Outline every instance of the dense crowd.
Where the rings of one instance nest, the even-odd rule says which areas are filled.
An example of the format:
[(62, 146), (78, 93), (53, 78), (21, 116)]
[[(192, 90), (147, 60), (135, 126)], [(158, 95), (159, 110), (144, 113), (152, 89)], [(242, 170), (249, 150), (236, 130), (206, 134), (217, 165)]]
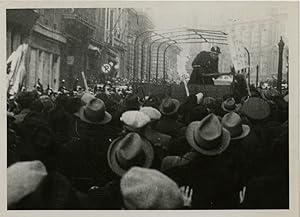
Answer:
[(94, 90), (85, 91), (80, 88), (73, 91), (68, 91), (62, 87), (59, 92), (37, 89), (33, 91), (22, 91), (7, 99), (7, 153), (8, 209), (229, 209), (276, 208), (281, 209), (289, 207), (288, 150), (288, 95), (284, 96), (273, 88), (265, 90), (251, 89), (252, 97), (244, 96), (240, 98), (228, 95), (220, 99), (211, 98), (205, 93), (190, 94), (183, 103), (166, 95), (151, 95), (141, 99), (129, 88), (122, 90), (109, 84), (102, 87), (95, 86)]

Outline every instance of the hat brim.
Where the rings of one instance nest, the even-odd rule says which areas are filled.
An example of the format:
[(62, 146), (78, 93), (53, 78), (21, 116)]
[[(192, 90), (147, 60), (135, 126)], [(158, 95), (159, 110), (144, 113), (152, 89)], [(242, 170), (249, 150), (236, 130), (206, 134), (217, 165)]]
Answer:
[(243, 123), (242, 128), (243, 131), (242, 134), (236, 137), (231, 137), (231, 140), (236, 140), (241, 139), (247, 136), (250, 132), (250, 127), (248, 125), (244, 125)]
[(240, 104), (236, 104), (236, 108), (232, 110), (229, 110), (225, 108), (225, 102), (222, 102), (221, 107), (225, 112), (237, 112), (241, 109), (242, 105)]
[[(124, 138), (125, 137), (119, 137), (112, 142), (108, 150), (107, 154), (107, 158), (109, 166), (112, 170), (115, 173), (120, 176), (124, 175), (127, 171), (127, 170), (120, 167), (117, 160), (115, 156), (116, 150), (118, 146), (118, 142)], [(144, 143), (142, 143), (142, 148), (145, 154), (145, 163), (140, 167), (146, 168), (150, 168), (152, 164), (154, 157), (154, 151), (151, 144), (146, 140), (144, 139)]]
[(164, 115), (170, 115), (175, 114), (178, 110), (180, 106), (180, 102), (176, 100), (172, 101), (174, 102), (175, 106), (174, 110), (170, 112), (164, 112), (163, 110), (162, 103), (159, 108), (160, 112)]
[(193, 148), (200, 153), (208, 156), (212, 156), (220, 154), (224, 151), (226, 150), (230, 143), (231, 138), (230, 135), (229, 131), (228, 131), (224, 128), (222, 128), (222, 139), (219, 146), (217, 148), (209, 150), (204, 149), (200, 147), (197, 143), (194, 138), (194, 136), (197, 130), (201, 123), (201, 121), (197, 121), (190, 123), (186, 130), (186, 137), (187, 141), (191, 146)]
[(98, 122), (94, 122), (89, 120), (85, 118), (84, 111), (84, 107), (86, 106), (82, 106), (77, 113), (74, 113), (74, 115), (78, 117), (84, 122), (91, 124), (101, 125), (109, 123), (112, 119), (111, 113), (110, 115), (109, 113), (105, 111), (105, 115), (102, 121)]

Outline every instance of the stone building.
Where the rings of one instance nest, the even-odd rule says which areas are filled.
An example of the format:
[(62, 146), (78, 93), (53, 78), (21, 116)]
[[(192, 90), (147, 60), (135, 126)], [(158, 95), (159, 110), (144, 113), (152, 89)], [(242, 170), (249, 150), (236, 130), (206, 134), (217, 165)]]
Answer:
[[(48, 86), (56, 90), (60, 87), (60, 81), (65, 80), (65, 85), (69, 88), (74, 87), (74, 81), (78, 78), (80, 82), (79, 85), (83, 85), (81, 71), (85, 72), (88, 85), (92, 87), (96, 83), (103, 82), (110, 77), (121, 77), (128, 78), (132, 77), (133, 71), (133, 47), (134, 41), (138, 34), (148, 29), (153, 27), (149, 18), (144, 14), (133, 9), (127, 8), (62, 8), (50, 9), (7, 9), (7, 58), (21, 43), (28, 43), (30, 47), (30, 65), (25, 84), (30, 89), (34, 88), (39, 79), (45, 88)], [(105, 64), (111, 64), (111, 69), (108, 73), (104, 73), (101, 68)], [(138, 61), (141, 61), (139, 56)]]

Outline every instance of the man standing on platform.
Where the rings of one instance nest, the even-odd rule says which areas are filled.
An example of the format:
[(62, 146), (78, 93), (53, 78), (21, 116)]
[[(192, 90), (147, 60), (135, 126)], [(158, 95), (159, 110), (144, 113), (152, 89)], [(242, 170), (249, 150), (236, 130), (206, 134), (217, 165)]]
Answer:
[(219, 76), (206, 77), (202, 76), (202, 75), (214, 73), (218, 73), (218, 56), (221, 52), (220, 53), (220, 48), (217, 46), (213, 46), (215, 47), (212, 47), (210, 52), (206, 51), (201, 51), (195, 58), (192, 63), (193, 70), (189, 81), (188, 84), (199, 84), (199, 85), (203, 84), (214, 85), (213, 79), (211, 78), (216, 78)]

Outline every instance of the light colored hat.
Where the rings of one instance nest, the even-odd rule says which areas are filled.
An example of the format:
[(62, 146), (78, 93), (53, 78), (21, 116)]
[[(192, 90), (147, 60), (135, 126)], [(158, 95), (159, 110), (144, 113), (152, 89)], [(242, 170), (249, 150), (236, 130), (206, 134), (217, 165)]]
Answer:
[(18, 202), (23, 198), (36, 190), (36, 189), (42, 181), (47, 175), (46, 169), (43, 163), (39, 161), (32, 161), (30, 162), (18, 162), (14, 164), (7, 168), (7, 202), (9, 206)]
[(91, 100), (95, 98), (96, 97), (91, 94), (86, 92), (81, 96), (81, 101), (82, 105), (84, 105), (88, 104)]
[(124, 124), (132, 128), (137, 129), (141, 128), (148, 124), (150, 121), (150, 117), (143, 113), (144, 112), (138, 111), (127, 111), (123, 113), (120, 119)]
[(148, 117), (152, 120), (159, 120), (161, 117), (161, 113), (159, 112), (160, 111), (152, 107), (143, 107), (139, 110), (142, 112), (148, 116), (150, 116)]
[(156, 170), (137, 167), (132, 167), (122, 178), (120, 184), (125, 206), (128, 209), (174, 209), (183, 207), (183, 198), (179, 188), (177, 184), (172, 180), (165, 175), (160, 172)]
[(186, 138), (189, 144), (197, 151), (202, 154), (210, 156), (221, 154), (222, 152), (226, 150), (230, 143), (230, 133), (224, 128), (222, 126), (217, 116), (213, 114), (207, 116), (201, 121), (195, 121), (189, 124), (186, 130)]
[(285, 102), (289, 102), (289, 96), (288, 93), (285, 97), (284, 95), (284, 100)]
[(241, 139), (247, 136), (250, 132), (250, 128), (248, 125), (242, 124), (242, 121), (240, 117), (237, 113), (233, 112), (231, 112), (224, 115), (224, 117), (222, 119), (222, 123), (223, 127), (229, 131), (231, 135), (231, 139), (234, 140)]
[(203, 101), (203, 97), (204, 97), (203, 93), (199, 92), (200, 93), (196, 94), (197, 100), (197, 104), (199, 104)]

